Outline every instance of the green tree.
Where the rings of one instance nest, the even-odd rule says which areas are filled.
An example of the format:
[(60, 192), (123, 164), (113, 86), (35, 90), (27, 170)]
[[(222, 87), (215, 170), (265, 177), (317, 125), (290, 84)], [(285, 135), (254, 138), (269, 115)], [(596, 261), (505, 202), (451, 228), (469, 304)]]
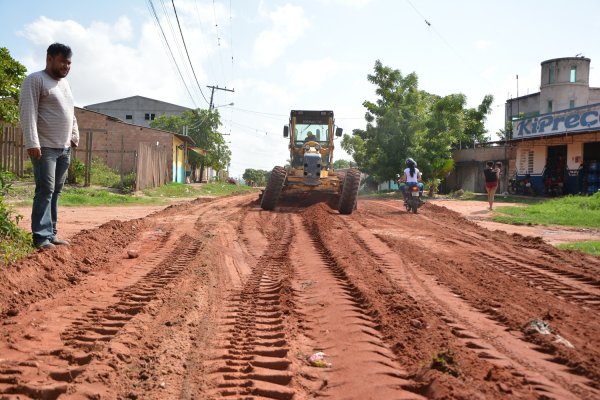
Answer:
[(466, 99), (463, 94), (453, 94), (442, 97), (418, 89), (418, 76), (414, 73), (403, 76), (400, 71), (384, 66), (379, 60), (375, 62), (374, 73), (368, 75), (368, 80), (376, 86), (377, 101), (366, 101), (362, 104), (367, 110), (365, 117), (367, 128), (354, 130), (351, 135), (343, 135), (342, 148), (347, 151), (362, 170), (370, 175), (378, 182), (392, 179), (405, 168), (405, 158), (414, 157), (425, 178), (434, 180), (445, 177), (453, 168), (451, 153), (452, 149), (461, 139), (472, 138), (483, 141), (485, 116), (489, 113), (492, 100), (492, 96), (486, 96), (483, 103), (475, 109), (465, 109)]
[(485, 95), (481, 104), (477, 107), (464, 110), (464, 119), (465, 123), (464, 132), (459, 139), (462, 147), (472, 148), (477, 144), (486, 144), (489, 140), (486, 135), (487, 131), (485, 128), (485, 122), (491, 111), (491, 107), (493, 102), (493, 95)]
[(254, 182), (256, 186), (265, 186), (267, 181), (267, 177), (269, 173), (269, 171), (248, 168), (243, 172), (242, 178), (247, 182)]
[(334, 161), (333, 166), (334, 169), (341, 169), (350, 168), (356, 165), (355, 164), (355, 163), (351, 161), (343, 159), (339, 159), (339, 160)]
[(0, 120), (4, 120), (12, 125), (16, 125), (19, 119), (18, 102), (19, 100), (20, 86), (26, 75), (26, 68), (20, 63), (12, 58), (8, 49), (2, 46), (0, 49)]
[(231, 160), (231, 152), (224, 140), (223, 137), (217, 130), (221, 124), (218, 110), (196, 109), (198, 110), (186, 111), (178, 116), (160, 116), (150, 123), (151, 127), (177, 133), (182, 133), (185, 126), (188, 126), (188, 134), (194, 141), (196, 146), (204, 150), (205, 154), (201, 155), (194, 152), (190, 152), (189, 157), (189, 162), (193, 169), (200, 168), (200, 176), (203, 175), (205, 168), (210, 167), (214, 169), (218, 172), (226, 168), (229, 164)]

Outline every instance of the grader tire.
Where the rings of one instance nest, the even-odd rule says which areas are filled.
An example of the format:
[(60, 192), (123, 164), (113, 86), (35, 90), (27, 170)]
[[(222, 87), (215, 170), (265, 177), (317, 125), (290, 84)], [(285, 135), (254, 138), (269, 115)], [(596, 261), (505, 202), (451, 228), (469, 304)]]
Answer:
[(275, 166), (272, 171), (267, 185), (262, 196), (261, 205), (262, 210), (273, 210), (276, 206), (278, 200), (286, 177), (286, 171), (283, 167)]
[(360, 183), (360, 177), (361, 179), (360, 171), (356, 169), (352, 169), (346, 172), (345, 177), (338, 207), (338, 211), (342, 214), (351, 214), (356, 206), (357, 199)]

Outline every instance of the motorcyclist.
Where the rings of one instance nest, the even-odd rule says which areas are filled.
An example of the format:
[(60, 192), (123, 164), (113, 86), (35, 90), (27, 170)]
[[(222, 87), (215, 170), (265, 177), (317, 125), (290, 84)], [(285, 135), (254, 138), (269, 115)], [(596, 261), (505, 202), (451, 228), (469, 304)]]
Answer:
[(412, 158), (408, 158), (405, 163), (406, 167), (404, 171), (404, 175), (398, 181), (406, 184), (400, 184), (400, 189), (402, 192), (405, 199), (408, 185), (412, 183), (417, 184), (418, 188), (419, 186), (420, 197), (422, 197), (424, 186), (422, 182), (422, 175), (417, 167), (417, 163)]

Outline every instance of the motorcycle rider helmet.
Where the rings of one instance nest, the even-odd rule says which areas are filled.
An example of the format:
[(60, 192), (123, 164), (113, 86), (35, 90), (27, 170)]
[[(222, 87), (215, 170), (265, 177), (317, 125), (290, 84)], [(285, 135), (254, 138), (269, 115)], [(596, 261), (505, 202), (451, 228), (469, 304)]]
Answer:
[(406, 166), (408, 167), (415, 166), (416, 168), (417, 164), (412, 158), (407, 158), (406, 161)]

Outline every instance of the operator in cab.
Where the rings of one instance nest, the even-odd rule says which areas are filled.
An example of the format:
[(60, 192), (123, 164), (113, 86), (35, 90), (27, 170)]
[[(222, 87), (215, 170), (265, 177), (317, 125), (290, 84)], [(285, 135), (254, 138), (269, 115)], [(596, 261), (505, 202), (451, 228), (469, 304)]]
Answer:
[(304, 143), (310, 142), (311, 141), (315, 141), (317, 140), (315, 135), (311, 132), (313, 131), (309, 131), (306, 138), (304, 139)]

